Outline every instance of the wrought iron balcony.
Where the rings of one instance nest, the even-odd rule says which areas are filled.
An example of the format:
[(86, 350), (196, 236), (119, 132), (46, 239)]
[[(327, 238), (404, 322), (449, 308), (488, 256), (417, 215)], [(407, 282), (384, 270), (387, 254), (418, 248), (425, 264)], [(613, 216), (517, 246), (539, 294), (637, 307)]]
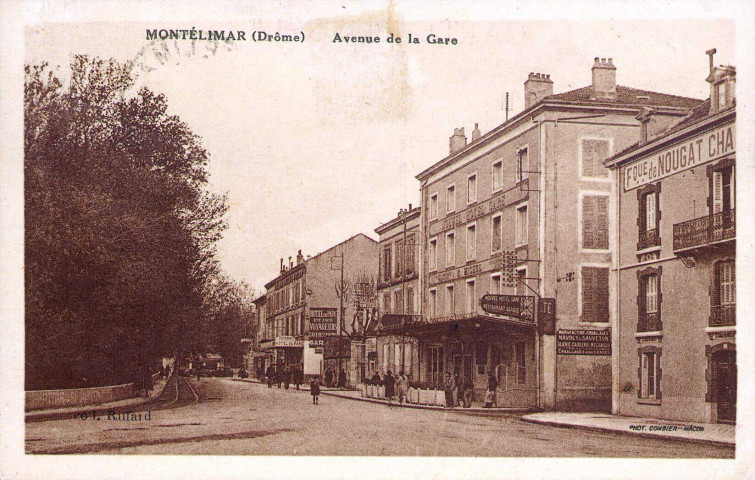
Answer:
[(654, 229), (645, 231), (639, 233), (639, 241), (637, 247), (638, 250), (660, 245), (660, 240), (657, 229)]
[(673, 225), (673, 244), (674, 252), (677, 253), (687, 250), (695, 249), (721, 242), (734, 239), (736, 234), (735, 219), (735, 210), (734, 209), (714, 214), (701, 217), (688, 221)]
[(713, 327), (726, 326), (732, 326), (736, 325), (736, 304), (728, 304), (724, 305), (712, 306), (709, 321), (709, 326)]
[(637, 329), (637, 333), (646, 332), (653, 332), (662, 331), (662, 323), (660, 317), (657, 313), (641, 313), (639, 317)]

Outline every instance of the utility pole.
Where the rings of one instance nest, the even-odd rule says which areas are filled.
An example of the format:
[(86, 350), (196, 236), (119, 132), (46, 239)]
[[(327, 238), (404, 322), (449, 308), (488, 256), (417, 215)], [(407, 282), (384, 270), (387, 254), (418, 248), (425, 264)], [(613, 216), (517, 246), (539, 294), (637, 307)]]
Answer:
[[(408, 253), (406, 238), (407, 230), (407, 222), (408, 210), (401, 209), (401, 213), (403, 221), (403, 227), (402, 248), (401, 261), (399, 267), (401, 269), (402, 293), (402, 311), (404, 315), (408, 314), (405, 307), (408, 302), (406, 302), (406, 280), (405, 276)], [(401, 370), (405, 372), (405, 356), (406, 358), (405, 349), (405, 335), (402, 330), (401, 343)]]

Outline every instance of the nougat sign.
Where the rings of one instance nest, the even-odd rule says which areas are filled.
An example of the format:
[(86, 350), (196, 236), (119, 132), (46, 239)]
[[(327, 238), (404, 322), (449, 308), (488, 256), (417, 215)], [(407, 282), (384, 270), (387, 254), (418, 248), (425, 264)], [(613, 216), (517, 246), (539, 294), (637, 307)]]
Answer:
[(698, 135), (625, 167), (623, 172), (624, 180), (624, 190), (628, 191), (677, 173), (684, 171), (734, 152), (736, 148), (735, 135), (735, 124), (730, 124), (711, 131)]

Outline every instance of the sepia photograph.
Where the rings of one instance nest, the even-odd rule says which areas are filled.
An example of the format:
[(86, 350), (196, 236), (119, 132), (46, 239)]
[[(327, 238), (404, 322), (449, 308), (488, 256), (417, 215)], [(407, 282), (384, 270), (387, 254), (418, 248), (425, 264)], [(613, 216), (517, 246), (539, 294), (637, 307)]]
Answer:
[[(111, 11), (82, 0), (79, 13), (64, 9), (65, 2), (30, 2), (21, 9), (15, 54), (3, 82), (4, 137), (20, 144), (3, 161), (4, 213), (14, 207), (18, 221), (4, 220), (3, 244), (19, 247), (4, 264), (4, 291), (19, 290), (18, 309), (5, 299), (3, 344), (18, 366), (2, 383), (18, 389), (16, 408), (3, 405), (4, 431), (11, 423), (18, 443), (5, 445), (4, 478), (129, 478), (128, 470), (93, 470), (87, 466), (149, 460), (148, 478), (215, 478), (228, 461), (228, 478), (318, 478), (360, 478), (359, 465), (374, 465), (368, 475), (423, 478), (581, 478), (574, 460), (622, 459), (647, 468), (584, 470), (582, 478), (647, 478), (657, 465), (659, 476), (745, 478), (752, 474), (744, 430), (751, 393), (737, 372), (751, 367), (750, 336), (737, 342), (737, 304), (748, 292), (736, 283), (751, 270), (737, 253), (737, 223), (748, 229), (747, 176), (753, 165), (737, 169), (737, 143), (751, 143), (746, 127), (737, 130), (737, 96), (752, 85), (746, 75), (737, 89), (737, 64), (752, 72), (751, 44), (743, 43), (735, 8), (722, 15), (689, 1), (690, 16), (672, 7), (643, 16), (612, 14), (572, 14), (557, 18), (512, 4), (446, 2), (437, 12), (394, 2), (341, 3), (296, 2), (242, 7), (240, 3), (208, 2), (196, 11), (145, 16), (113, 3)], [(414, 465), (394, 476), (389, 470), (369, 461)], [(13, 3), (3, 3), (3, 20), (10, 19)]]

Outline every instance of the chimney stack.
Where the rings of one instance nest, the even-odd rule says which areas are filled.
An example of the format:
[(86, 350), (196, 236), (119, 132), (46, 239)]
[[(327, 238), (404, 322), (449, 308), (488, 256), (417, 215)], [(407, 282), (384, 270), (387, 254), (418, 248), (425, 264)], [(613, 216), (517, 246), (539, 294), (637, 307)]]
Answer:
[(410, 202), (409, 207), (409, 211), (413, 210), (412, 209), (412, 205)]
[(546, 97), (553, 94), (553, 84), (549, 74), (534, 73), (530, 72), (527, 80), (524, 84), (525, 104), (525, 109), (526, 109), (537, 103)]
[(481, 133), (478, 127), (478, 123), (475, 123), (475, 127), (472, 133), (471, 141), (473, 142), (480, 138), (481, 134)]
[(450, 138), (449, 147), (450, 145), (450, 154), (454, 154), (465, 147), (467, 143), (467, 139), (464, 133), (464, 127), (459, 128), (454, 128), (454, 134)]
[(298, 250), (296, 262), (297, 266), (303, 263), (304, 259), (304, 257), (302, 254), (301, 250)]
[(598, 100), (615, 101), (617, 97), (616, 68), (613, 64), (611, 57), (607, 59), (595, 57), (595, 62), (592, 68), (592, 80), (593, 98)]
[(293, 268), (293, 263), (291, 255), (289, 258), (289, 269), (292, 268)]
[(283, 265), (284, 260), (282, 257), (280, 260), (280, 271), (281, 273), (284, 272), (284, 263)]

